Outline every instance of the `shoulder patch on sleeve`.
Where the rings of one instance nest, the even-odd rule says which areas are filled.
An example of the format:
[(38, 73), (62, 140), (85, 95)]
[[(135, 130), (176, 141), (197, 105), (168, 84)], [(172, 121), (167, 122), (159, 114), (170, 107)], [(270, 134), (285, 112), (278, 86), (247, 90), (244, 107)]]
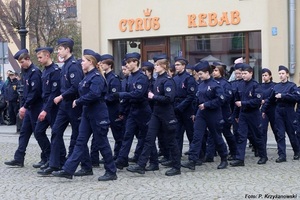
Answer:
[(172, 91), (171, 87), (167, 87), (166, 90), (167, 92), (171, 92)]
[(70, 75), (70, 78), (74, 78), (75, 76), (74, 72), (73, 74), (72, 72)]
[(259, 94), (257, 94), (257, 98), (261, 98), (261, 95)]
[(138, 84), (137, 87), (137, 89), (142, 89), (142, 85), (140, 84)]
[(196, 88), (192, 87), (190, 89), (192, 92), (196, 90), (194, 89)]
[(57, 86), (57, 82), (53, 82), (53, 86), (56, 87)]

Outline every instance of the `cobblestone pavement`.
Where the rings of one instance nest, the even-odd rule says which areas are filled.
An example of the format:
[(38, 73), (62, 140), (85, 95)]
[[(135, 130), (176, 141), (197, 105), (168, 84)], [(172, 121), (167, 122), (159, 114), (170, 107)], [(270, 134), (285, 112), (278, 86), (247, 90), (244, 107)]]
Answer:
[[(145, 200), (150, 199), (210, 199), (265, 199), (277, 196), (266, 196), (269, 195), (295, 195), (293, 197), (300, 198), (300, 175), (299, 171), (300, 161), (292, 161), (293, 153), (289, 148), (287, 151), (288, 157), (286, 163), (274, 163), (277, 157), (276, 150), (272, 144), (268, 145), (268, 154), (269, 160), (266, 165), (256, 165), (257, 159), (248, 147), (247, 151), (245, 167), (229, 167), (223, 170), (217, 170), (217, 166), (220, 158), (216, 157), (214, 163), (206, 163), (201, 166), (196, 167), (196, 171), (191, 171), (183, 168), (180, 176), (168, 177), (163, 174), (168, 169), (160, 165), (160, 170), (155, 172), (148, 172), (144, 175), (133, 174), (125, 170), (119, 170), (117, 174), (119, 180), (107, 182), (98, 182), (98, 177), (104, 173), (103, 166), (94, 169), (94, 175), (86, 177), (75, 177), (71, 180), (53, 177), (42, 177), (37, 174), (37, 169), (32, 168), (32, 164), (39, 161), (39, 156), (40, 150), (34, 138), (32, 137), (29, 144), (25, 161), (25, 167), (21, 168), (15, 168), (4, 165), (5, 161), (12, 159), (17, 146), (18, 138), (18, 134), (14, 133), (13, 128), (0, 126), (0, 172), (1, 176), (0, 183), (0, 199), (8, 200), (21, 199), (70, 199), (74, 200), (81, 199), (114, 199), (118, 200), (125, 199), (141, 199)], [(68, 144), (68, 135), (66, 134), (66, 141)], [(187, 150), (187, 142), (183, 147)], [(111, 145), (113, 140), (110, 135)]]

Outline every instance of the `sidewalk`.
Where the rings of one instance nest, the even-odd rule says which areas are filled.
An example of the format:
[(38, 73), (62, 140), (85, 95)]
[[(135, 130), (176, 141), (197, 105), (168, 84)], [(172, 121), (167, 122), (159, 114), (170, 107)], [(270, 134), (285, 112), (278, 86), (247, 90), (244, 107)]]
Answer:
[[(159, 171), (147, 172), (143, 175), (131, 173), (124, 169), (117, 172), (118, 179), (116, 181), (100, 182), (97, 180), (99, 176), (103, 175), (105, 171), (103, 165), (99, 168), (93, 168), (94, 175), (83, 177), (75, 177), (71, 180), (49, 176), (45, 177), (37, 175), (37, 169), (32, 168), (32, 164), (39, 161), (40, 153), (40, 149), (35, 139), (31, 138), (28, 146), (26, 152), (24, 167), (20, 168), (11, 167), (4, 165), (4, 162), (13, 158), (16, 149), (18, 145), (18, 138), (19, 134), (15, 134), (15, 126), (1, 126), (0, 129), (0, 200), (39, 199), (63, 200), (67, 199), (78, 200), (98, 199), (117, 200), (145, 200), (176, 199), (188, 200), (192, 199), (197, 200), (213, 200), (258, 199), (279, 199), (278, 194), (283, 200), (286, 194), (293, 197), (292, 199), (300, 197), (299, 174), (299, 161), (292, 160), (293, 156), (293, 150), (287, 150), (287, 162), (281, 163), (276, 163), (277, 153), (271, 135), (269, 136), (268, 155), (269, 161), (264, 165), (260, 165), (256, 164), (258, 158), (254, 156), (250, 148), (246, 149), (245, 167), (228, 167), (223, 170), (216, 169), (220, 161), (220, 157), (215, 157), (215, 162), (211, 163), (205, 163), (201, 166), (197, 166), (195, 171), (182, 168), (181, 175), (170, 177), (164, 175), (168, 168), (161, 166)], [(70, 127), (68, 127), (65, 136), (65, 141), (68, 142), (70, 134)], [(109, 134), (109, 140), (112, 147), (114, 143), (111, 134)], [(187, 140), (185, 139), (184, 150), (187, 150), (188, 146)], [(184, 155), (181, 160), (185, 160), (188, 158)], [(50, 130), (47, 131), (50, 137)]]

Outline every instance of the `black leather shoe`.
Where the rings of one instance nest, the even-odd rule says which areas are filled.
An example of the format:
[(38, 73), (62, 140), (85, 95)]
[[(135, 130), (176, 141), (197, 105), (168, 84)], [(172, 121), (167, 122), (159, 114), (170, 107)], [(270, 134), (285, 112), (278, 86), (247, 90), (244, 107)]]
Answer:
[(128, 158), (128, 162), (131, 162), (136, 163), (138, 161), (137, 157), (133, 156), (133, 157)]
[(74, 177), (72, 175), (68, 173), (63, 170), (59, 170), (61, 171), (53, 171), (52, 174), (53, 176), (63, 178), (71, 179)]
[(129, 165), (127, 161), (127, 163), (121, 162), (118, 160), (115, 161), (116, 168), (122, 170), (124, 167), (128, 167)]
[(195, 164), (197, 166), (201, 166), (203, 164), (202, 159), (198, 159)]
[(169, 160), (165, 157), (163, 157), (157, 161), (159, 161), (159, 163), (161, 163)]
[(295, 153), (293, 157), (293, 160), (299, 160), (300, 158), (300, 153)]
[(284, 157), (279, 157), (274, 161), (277, 163), (286, 162), (286, 158)]
[(52, 173), (52, 172), (61, 170), (59, 168), (49, 167), (43, 170), (39, 170), (37, 173), (41, 175), (51, 175)]
[(184, 155), (189, 155), (190, 154), (188, 150), (187, 152), (184, 152)]
[(172, 167), (173, 165), (173, 161), (169, 160), (168, 160), (164, 162), (161, 162), (161, 166), (162, 165), (166, 167)]
[(37, 168), (39, 168), (47, 162), (41, 160), (41, 161), (37, 163), (32, 165), (32, 167)]
[(166, 177), (167, 176), (169, 176), (180, 175), (181, 173), (180, 169), (172, 168), (170, 169), (165, 172)]
[(226, 161), (220, 161), (222, 162), (218, 165), (217, 169), (224, 169), (228, 166), (228, 162)]
[(74, 173), (74, 176), (86, 176), (93, 175), (93, 173), (92, 169), (89, 170), (81, 169)]
[(131, 165), (126, 168), (127, 170), (127, 171), (135, 173), (144, 174), (145, 174), (145, 169), (137, 164), (133, 165)]
[(205, 157), (203, 162), (214, 162), (214, 158), (206, 157)]
[(16, 160), (12, 160), (10, 161), (4, 162), (5, 165), (13, 166), (20, 167), (24, 167), (24, 162), (21, 162)]
[(243, 166), (245, 165), (243, 160), (235, 160), (231, 162), (230, 163), (230, 164), (232, 167)]
[(262, 157), (258, 160), (257, 164), (262, 165), (263, 164), (267, 164), (265, 163), (269, 160), (268, 159), (267, 157)]
[(235, 156), (234, 155), (230, 155), (227, 159), (228, 161), (232, 161), (235, 160)]
[(181, 166), (185, 168), (192, 169), (190, 170), (195, 170), (195, 167), (196, 163), (194, 161), (190, 160), (186, 161), (181, 162)]
[(49, 167), (49, 162), (48, 160), (45, 164), (40, 167), (41, 170), (43, 170)]
[(150, 163), (146, 168), (145, 166), (145, 171), (155, 171), (159, 170), (159, 166), (155, 164)]
[(99, 181), (104, 181), (117, 180), (117, 175), (116, 174), (112, 174), (107, 172), (106, 171), (104, 175), (99, 177), (98, 180)]

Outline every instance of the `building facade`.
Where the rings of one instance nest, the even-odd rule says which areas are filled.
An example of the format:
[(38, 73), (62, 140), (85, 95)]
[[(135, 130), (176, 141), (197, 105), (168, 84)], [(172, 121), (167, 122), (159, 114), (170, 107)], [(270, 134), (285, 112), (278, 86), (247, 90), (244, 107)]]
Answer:
[[(121, 66), (121, 60), (127, 52), (139, 52), (142, 56), (141, 61), (151, 61), (154, 54), (159, 53), (165, 53), (169, 55), (172, 63), (175, 56), (185, 56), (192, 65), (203, 59), (210, 61), (220, 61), (230, 67), (235, 59), (243, 57), (245, 62), (254, 67), (256, 80), (260, 80), (260, 69), (265, 67), (271, 69), (274, 79), (278, 81), (277, 70), (279, 65), (284, 65), (290, 68), (292, 81), (299, 84), (300, 68), (296, 66), (299, 62), (300, 54), (297, 50), (299, 44), (300, 26), (291, 27), (291, 13), (295, 24), (300, 21), (300, 16), (297, 12), (300, 7), (300, 3), (296, 4), (296, 0), (205, 0), (198, 1), (190, 0), (183, 1), (179, 0), (129, 0), (125, 1), (119, 0), (87, 0), (81, 7), (82, 37), (82, 47), (94, 49), (101, 54), (110, 53), (115, 56), (116, 66)], [(116, 68), (117, 73), (120, 68)]]

